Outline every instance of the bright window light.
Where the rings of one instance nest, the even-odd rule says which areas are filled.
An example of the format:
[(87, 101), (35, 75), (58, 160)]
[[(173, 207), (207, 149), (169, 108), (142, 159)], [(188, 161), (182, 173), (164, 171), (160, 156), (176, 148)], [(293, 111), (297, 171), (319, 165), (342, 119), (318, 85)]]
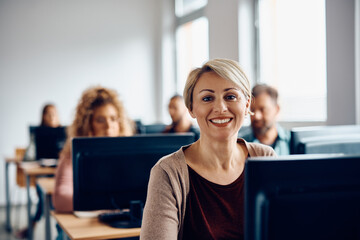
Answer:
[(176, 4), (175, 8), (177, 17), (181, 17), (199, 9), (207, 5), (207, 0), (176, 0), (175, 2)]
[(209, 56), (209, 46), (208, 21), (206, 17), (202, 17), (190, 22), (185, 24), (178, 27), (176, 34), (176, 49), (177, 89), (178, 93), (182, 94), (185, 84), (188, 75), (190, 71), (196, 67), (199, 67), (208, 60)]
[(325, 6), (325, 0), (259, 0), (258, 10), (259, 56), (258, 80), (278, 88), (281, 110), (280, 121), (326, 121), (327, 114), (326, 109), (326, 45)]

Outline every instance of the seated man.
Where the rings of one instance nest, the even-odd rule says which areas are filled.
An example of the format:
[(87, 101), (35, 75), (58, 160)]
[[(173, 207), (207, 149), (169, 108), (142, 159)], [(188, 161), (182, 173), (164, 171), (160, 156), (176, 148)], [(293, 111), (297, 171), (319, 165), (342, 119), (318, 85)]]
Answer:
[(255, 114), (251, 116), (251, 132), (241, 137), (250, 142), (259, 142), (271, 146), (275, 151), (279, 155), (286, 155), (290, 154), (290, 132), (284, 129), (277, 124), (276, 121), (280, 108), (278, 104), (278, 93), (276, 89), (267, 85), (263, 84), (259, 84), (254, 87), (252, 91), (253, 99), (251, 107), (251, 111)]
[(170, 116), (172, 120), (172, 121), (171, 125), (167, 126), (163, 133), (174, 133), (191, 132), (195, 134), (195, 139), (196, 141), (199, 137), (199, 131), (193, 124), (189, 117), (188, 111), (185, 105), (183, 97), (179, 95), (174, 95), (170, 100), (168, 107)]

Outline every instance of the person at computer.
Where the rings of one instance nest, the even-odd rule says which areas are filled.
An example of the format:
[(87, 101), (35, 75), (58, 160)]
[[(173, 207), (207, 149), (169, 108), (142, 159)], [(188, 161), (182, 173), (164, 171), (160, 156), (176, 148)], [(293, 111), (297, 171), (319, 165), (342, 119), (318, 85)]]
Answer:
[[(58, 112), (55, 105), (48, 103), (42, 109), (41, 120), (40, 127), (49, 127), (53, 128), (60, 127), (60, 122)], [(40, 187), (36, 184), (36, 191), (38, 196), (38, 200), (36, 212), (33, 218), (32, 217), (32, 222), (33, 228), (35, 227), (37, 222), (41, 219), (43, 212), (43, 205), (44, 199)], [(26, 150), (23, 161), (35, 161), (35, 152), (34, 145), (35, 147), (34, 137), (30, 136), (30, 143)], [(20, 230), (15, 233), (15, 237), (21, 239), (28, 237), (28, 227)]]
[(172, 121), (171, 125), (167, 126), (163, 132), (164, 133), (178, 133), (191, 132), (195, 134), (196, 141), (199, 137), (199, 132), (195, 127), (189, 118), (187, 109), (185, 105), (184, 100), (182, 96), (177, 94), (172, 97), (171, 98), (169, 102), (168, 109)]
[(254, 114), (250, 117), (251, 119), (251, 131), (245, 135), (241, 137), (250, 142), (256, 142), (268, 145), (272, 147), (278, 155), (286, 155), (290, 154), (290, 132), (281, 127), (277, 122), (277, 118), (280, 110), (280, 107), (278, 103), (278, 91), (274, 88), (265, 84), (258, 84), (253, 87), (252, 91), (253, 99), (251, 106), (251, 110)]
[(59, 162), (55, 176), (55, 189), (53, 197), (53, 202), (56, 212), (73, 212), (73, 176), (71, 150), (71, 140), (75, 137), (106, 137), (129, 136), (133, 135), (134, 129), (133, 122), (128, 118), (123, 104), (119, 99), (117, 94), (114, 90), (101, 87), (93, 87), (84, 91), (76, 108), (75, 118), (67, 131), (68, 136), (64, 147), (60, 154)]
[(200, 68), (194, 69), (188, 76), (183, 95), (190, 115), (197, 120), (200, 130), (200, 139), (192, 144), (181, 148), (176, 152), (164, 157), (152, 168), (149, 181), (147, 198), (144, 210), (140, 239), (244, 239), (244, 170), (246, 157), (252, 156), (277, 156), (271, 147), (256, 143), (249, 143), (242, 139), (237, 138), (239, 130), (242, 126), (245, 116), (250, 114), (251, 92), (249, 81), (236, 61), (224, 59), (215, 59), (207, 62)]

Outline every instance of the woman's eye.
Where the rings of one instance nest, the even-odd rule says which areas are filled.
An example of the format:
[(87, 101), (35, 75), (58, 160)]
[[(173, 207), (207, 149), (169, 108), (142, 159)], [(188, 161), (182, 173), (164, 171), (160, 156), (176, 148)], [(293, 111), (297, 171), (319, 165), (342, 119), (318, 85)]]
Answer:
[(102, 124), (106, 122), (106, 119), (102, 117), (99, 117), (95, 119), (96, 122), (100, 124)]
[(114, 122), (118, 122), (120, 120), (119, 117), (113, 116), (112, 118), (111, 116), (111, 121)]
[(228, 100), (236, 100), (236, 96), (234, 95), (227, 95), (226, 98)]
[(208, 97), (204, 97), (201, 99), (205, 102), (207, 102), (212, 100), (212, 97), (206, 96)]

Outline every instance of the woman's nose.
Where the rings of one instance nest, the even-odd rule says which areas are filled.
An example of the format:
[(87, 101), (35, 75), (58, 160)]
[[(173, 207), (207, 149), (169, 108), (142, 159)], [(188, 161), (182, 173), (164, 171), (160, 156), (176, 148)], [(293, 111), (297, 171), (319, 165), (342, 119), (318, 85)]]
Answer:
[(109, 119), (107, 119), (104, 124), (104, 126), (107, 130), (110, 126), (110, 124), (111, 124)]
[(222, 99), (218, 99), (220, 100), (215, 101), (215, 105), (214, 108), (215, 112), (219, 113), (223, 113), (227, 111), (227, 107), (226, 102)]

